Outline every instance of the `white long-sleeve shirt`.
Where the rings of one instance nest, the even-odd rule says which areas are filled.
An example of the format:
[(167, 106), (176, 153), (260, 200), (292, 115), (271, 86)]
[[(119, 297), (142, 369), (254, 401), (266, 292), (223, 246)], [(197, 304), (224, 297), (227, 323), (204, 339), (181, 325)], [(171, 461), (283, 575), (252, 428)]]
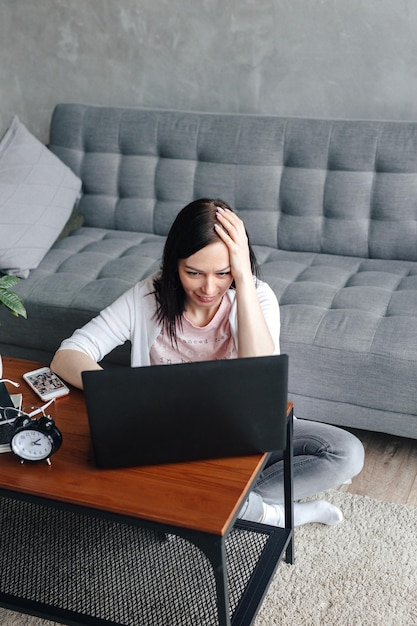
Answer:
[[(60, 349), (69, 349), (78, 350), (90, 356), (94, 361), (99, 362), (116, 347), (129, 340), (132, 346), (131, 353), (131, 367), (150, 365), (150, 349), (163, 328), (155, 319), (156, 305), (153, 283), (155, 274), (138, 283), (123, 294), (83, 327), (75, 331), (72, 336), (62, 342)], [(274, 354), (279, 354), (280, 318), (279, 306), (275, 295), (270, 287), (262, 281), (256, 280), (256, 286), (259, 303), (275, 345)], [(225, 297), (229, 298), (232, 304), (229, 317), (230, 327), (236, 346), (238, 348), (237, 329), (236, 294), (234, 289), (229, 289)]]

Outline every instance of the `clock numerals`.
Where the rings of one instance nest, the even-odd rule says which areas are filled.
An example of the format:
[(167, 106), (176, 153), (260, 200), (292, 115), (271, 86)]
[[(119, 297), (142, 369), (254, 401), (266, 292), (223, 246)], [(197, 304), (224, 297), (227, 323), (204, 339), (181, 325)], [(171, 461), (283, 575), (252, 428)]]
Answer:
[(29, 430), (23, 430), (17, 434), (13, 440), (13, 444), (14, 452), (24, 459), (29, 460), (41, 460), (46, 458), (51, 454), (52, 446), (50, 439), (45, 435), (37, 431)]

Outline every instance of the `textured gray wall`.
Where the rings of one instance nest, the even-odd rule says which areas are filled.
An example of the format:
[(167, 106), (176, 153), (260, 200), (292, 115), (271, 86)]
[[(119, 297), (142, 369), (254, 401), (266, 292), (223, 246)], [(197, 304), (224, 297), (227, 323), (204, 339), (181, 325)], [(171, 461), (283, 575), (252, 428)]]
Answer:
[(64, 101), (211, 111), (246, 112), (302, 116), (393, 119), (417, 119), (417, 0), (0, 0), (0, 135), (5, 131), (15, 113), (42, 141), (47, 141), (50, 115), (55, 103)]

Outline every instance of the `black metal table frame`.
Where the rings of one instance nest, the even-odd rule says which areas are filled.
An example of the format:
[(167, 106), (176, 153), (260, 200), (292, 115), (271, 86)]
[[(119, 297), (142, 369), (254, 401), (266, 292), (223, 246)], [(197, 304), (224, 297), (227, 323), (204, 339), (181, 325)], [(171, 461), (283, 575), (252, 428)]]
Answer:
[[(153, 530), (164, 536), (170, 534), (180, 536), (193, 544), (207, 556), (213, 568), (217, 594), (218, 626), (251, 626), (284, 551), (286, 562), (292, 564), (294, 560), (293, 470), (293, 410), (288, 413), (287, 444), (284, 454), (284, 486), (285, 528), (277, 528), (238, 519), (231, 526), (225, 536), (220, 536), (148, 521), (133, 517), (49, 499), (4, 489), (0, 489), (0, 495), (9, 498), (43, 505), (58, 510), (69, 511), (74, 513)], [(225, 550), (225, 540), (232, 529), (261, 532), (269, 537), (250, 579), (240, 598), (236, 608), (231, 617), (228, 587), (227, 562)], [(0, 589), (0, 605), (11, 610), (23, 612), (72, 626), (118, 626), (118, 623), (20, 597), (11, 595)]]

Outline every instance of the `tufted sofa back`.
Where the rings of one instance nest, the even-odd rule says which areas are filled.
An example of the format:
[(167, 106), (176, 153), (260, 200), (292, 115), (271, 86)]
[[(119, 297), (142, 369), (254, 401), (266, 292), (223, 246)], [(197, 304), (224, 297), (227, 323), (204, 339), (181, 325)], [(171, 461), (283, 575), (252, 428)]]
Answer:
[(384, 259), (417, 260), (417, 123), (403, 122), (346, 121), (290, 118), (236, 114), (217, 114), (60, 104), (54, 109), (49, 146), (83, 181), (83, 195), (79, 205), (87, 226), (166, 235), (176, 214), (185, 204), (199, 197), (220, 197), (235, 207), (245, 221), (253, 244), (288, 250)]

